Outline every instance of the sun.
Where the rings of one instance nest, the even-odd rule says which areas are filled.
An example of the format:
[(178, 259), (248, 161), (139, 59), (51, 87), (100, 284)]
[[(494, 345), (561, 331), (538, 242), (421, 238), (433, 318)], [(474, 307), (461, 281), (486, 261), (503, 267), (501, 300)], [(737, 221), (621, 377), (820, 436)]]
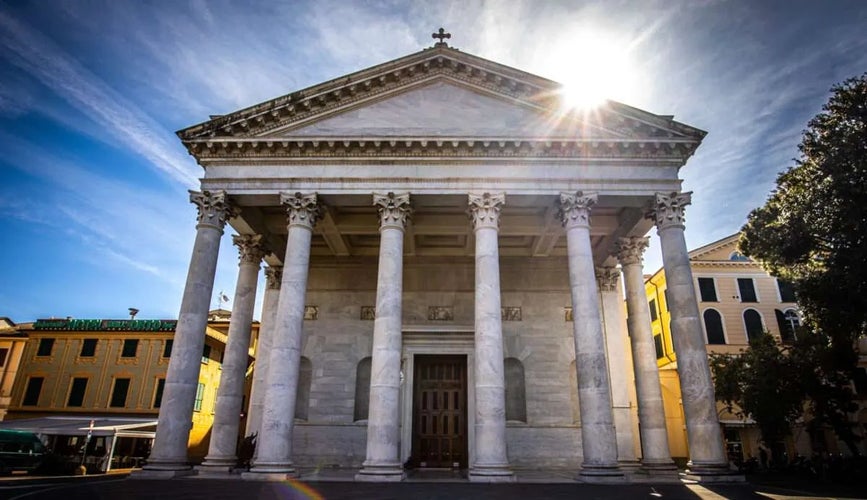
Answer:
[(589, 109), (596, 107), (608, 99), (615, 99), (629, 102), (634, 95), (634, 76), (631, 69), (628, 46), (612, 37), (604, 34), (584, 30), (559, 43), (550, 51), (545, 63), (546, 71), (556, 81), (562, 84), (561, 93), (565, 105), (570, 108)]

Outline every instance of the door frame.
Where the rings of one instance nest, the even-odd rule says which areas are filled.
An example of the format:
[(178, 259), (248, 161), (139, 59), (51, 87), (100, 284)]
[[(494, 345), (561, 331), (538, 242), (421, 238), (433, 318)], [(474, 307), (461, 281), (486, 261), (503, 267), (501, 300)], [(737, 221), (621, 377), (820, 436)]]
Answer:
[(467, 431), (468, 465), (472, 466), (475, 460), (475, 394), (474, 371), (474, 331), (472, 327), (446, 327), (424, 326), (403, 328), (402, 356), (401, 411), (401, 462), (406, 463), (411, 456), (413, 424), (413, 394), (415, 365), (414, 367), (415, 355), (465, 355), (467, 362)]

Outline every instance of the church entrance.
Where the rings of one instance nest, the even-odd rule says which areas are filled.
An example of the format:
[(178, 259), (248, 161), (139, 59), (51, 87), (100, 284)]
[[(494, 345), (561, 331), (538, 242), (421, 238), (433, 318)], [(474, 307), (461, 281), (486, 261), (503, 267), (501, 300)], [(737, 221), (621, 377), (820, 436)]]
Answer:
[(416, 355), (414, 361), (413, 405), (413, 426), (411, 464), (420, 468), (468, 468), (467, 409), (467, 355)]

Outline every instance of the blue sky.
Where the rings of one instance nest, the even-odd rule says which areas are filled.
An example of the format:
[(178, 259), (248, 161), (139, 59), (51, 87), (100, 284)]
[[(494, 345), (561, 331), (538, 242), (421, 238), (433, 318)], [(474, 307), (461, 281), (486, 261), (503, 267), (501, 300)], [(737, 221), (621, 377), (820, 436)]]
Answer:
[[(431, 33), (442, 25), (454, 35), (449, 44), (467, 52), (565, 83), (595, 81), (614, 99), (709, 131), (703, 145), (680, 173), (694, 201), (687, 211), (687, 243), (692, 249), (738, 231), (750, 210), (764, 203), (778, 172), (792, 165), (802, 129), (827, 99), (830, 85), (867, 71), (867, 1), (537, 1), (317, 1), (313, 2), (44, 0), (0, 3), (0, 250), (0, 314), (20, 323), (44, 317), (123, 318), (130, 306), (142, 310), (138, 318), (173, 318), (177, 315), (194, 235), (195, 213), (185, 191), (196, 187), (201, 171), (173, 134), (178, 129), (338, 76), (412, 53), (432, 44)], [(238, 262), (228, 231), (223, 242), (214, 289), (232, 297)], [(645, 272), (653, 272), (661, 264), (656, 240), (646, 255)]]

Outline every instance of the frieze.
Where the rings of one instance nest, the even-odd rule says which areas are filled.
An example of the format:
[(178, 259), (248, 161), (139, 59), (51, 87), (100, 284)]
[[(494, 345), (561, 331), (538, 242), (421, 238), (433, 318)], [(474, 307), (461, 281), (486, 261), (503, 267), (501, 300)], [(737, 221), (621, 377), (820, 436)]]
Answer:
[(501, 307), (501, 317), (502, 321), (522, 321), (522, 312), (521, 307)]
[(454, 321), (454, 311), (453, 307), (449, 306), (430, 306), (428, 309), (428, 321)]
[(303, 320), (311, 321), (314, 320), (318, 320), (319, 309), (318, 306), (312, 305), (306, 305), (304, 308)]
[(366, 321), (371, 321), (375, 320), (375, 306), (361, 306), (360, 315), (360, 319)]

